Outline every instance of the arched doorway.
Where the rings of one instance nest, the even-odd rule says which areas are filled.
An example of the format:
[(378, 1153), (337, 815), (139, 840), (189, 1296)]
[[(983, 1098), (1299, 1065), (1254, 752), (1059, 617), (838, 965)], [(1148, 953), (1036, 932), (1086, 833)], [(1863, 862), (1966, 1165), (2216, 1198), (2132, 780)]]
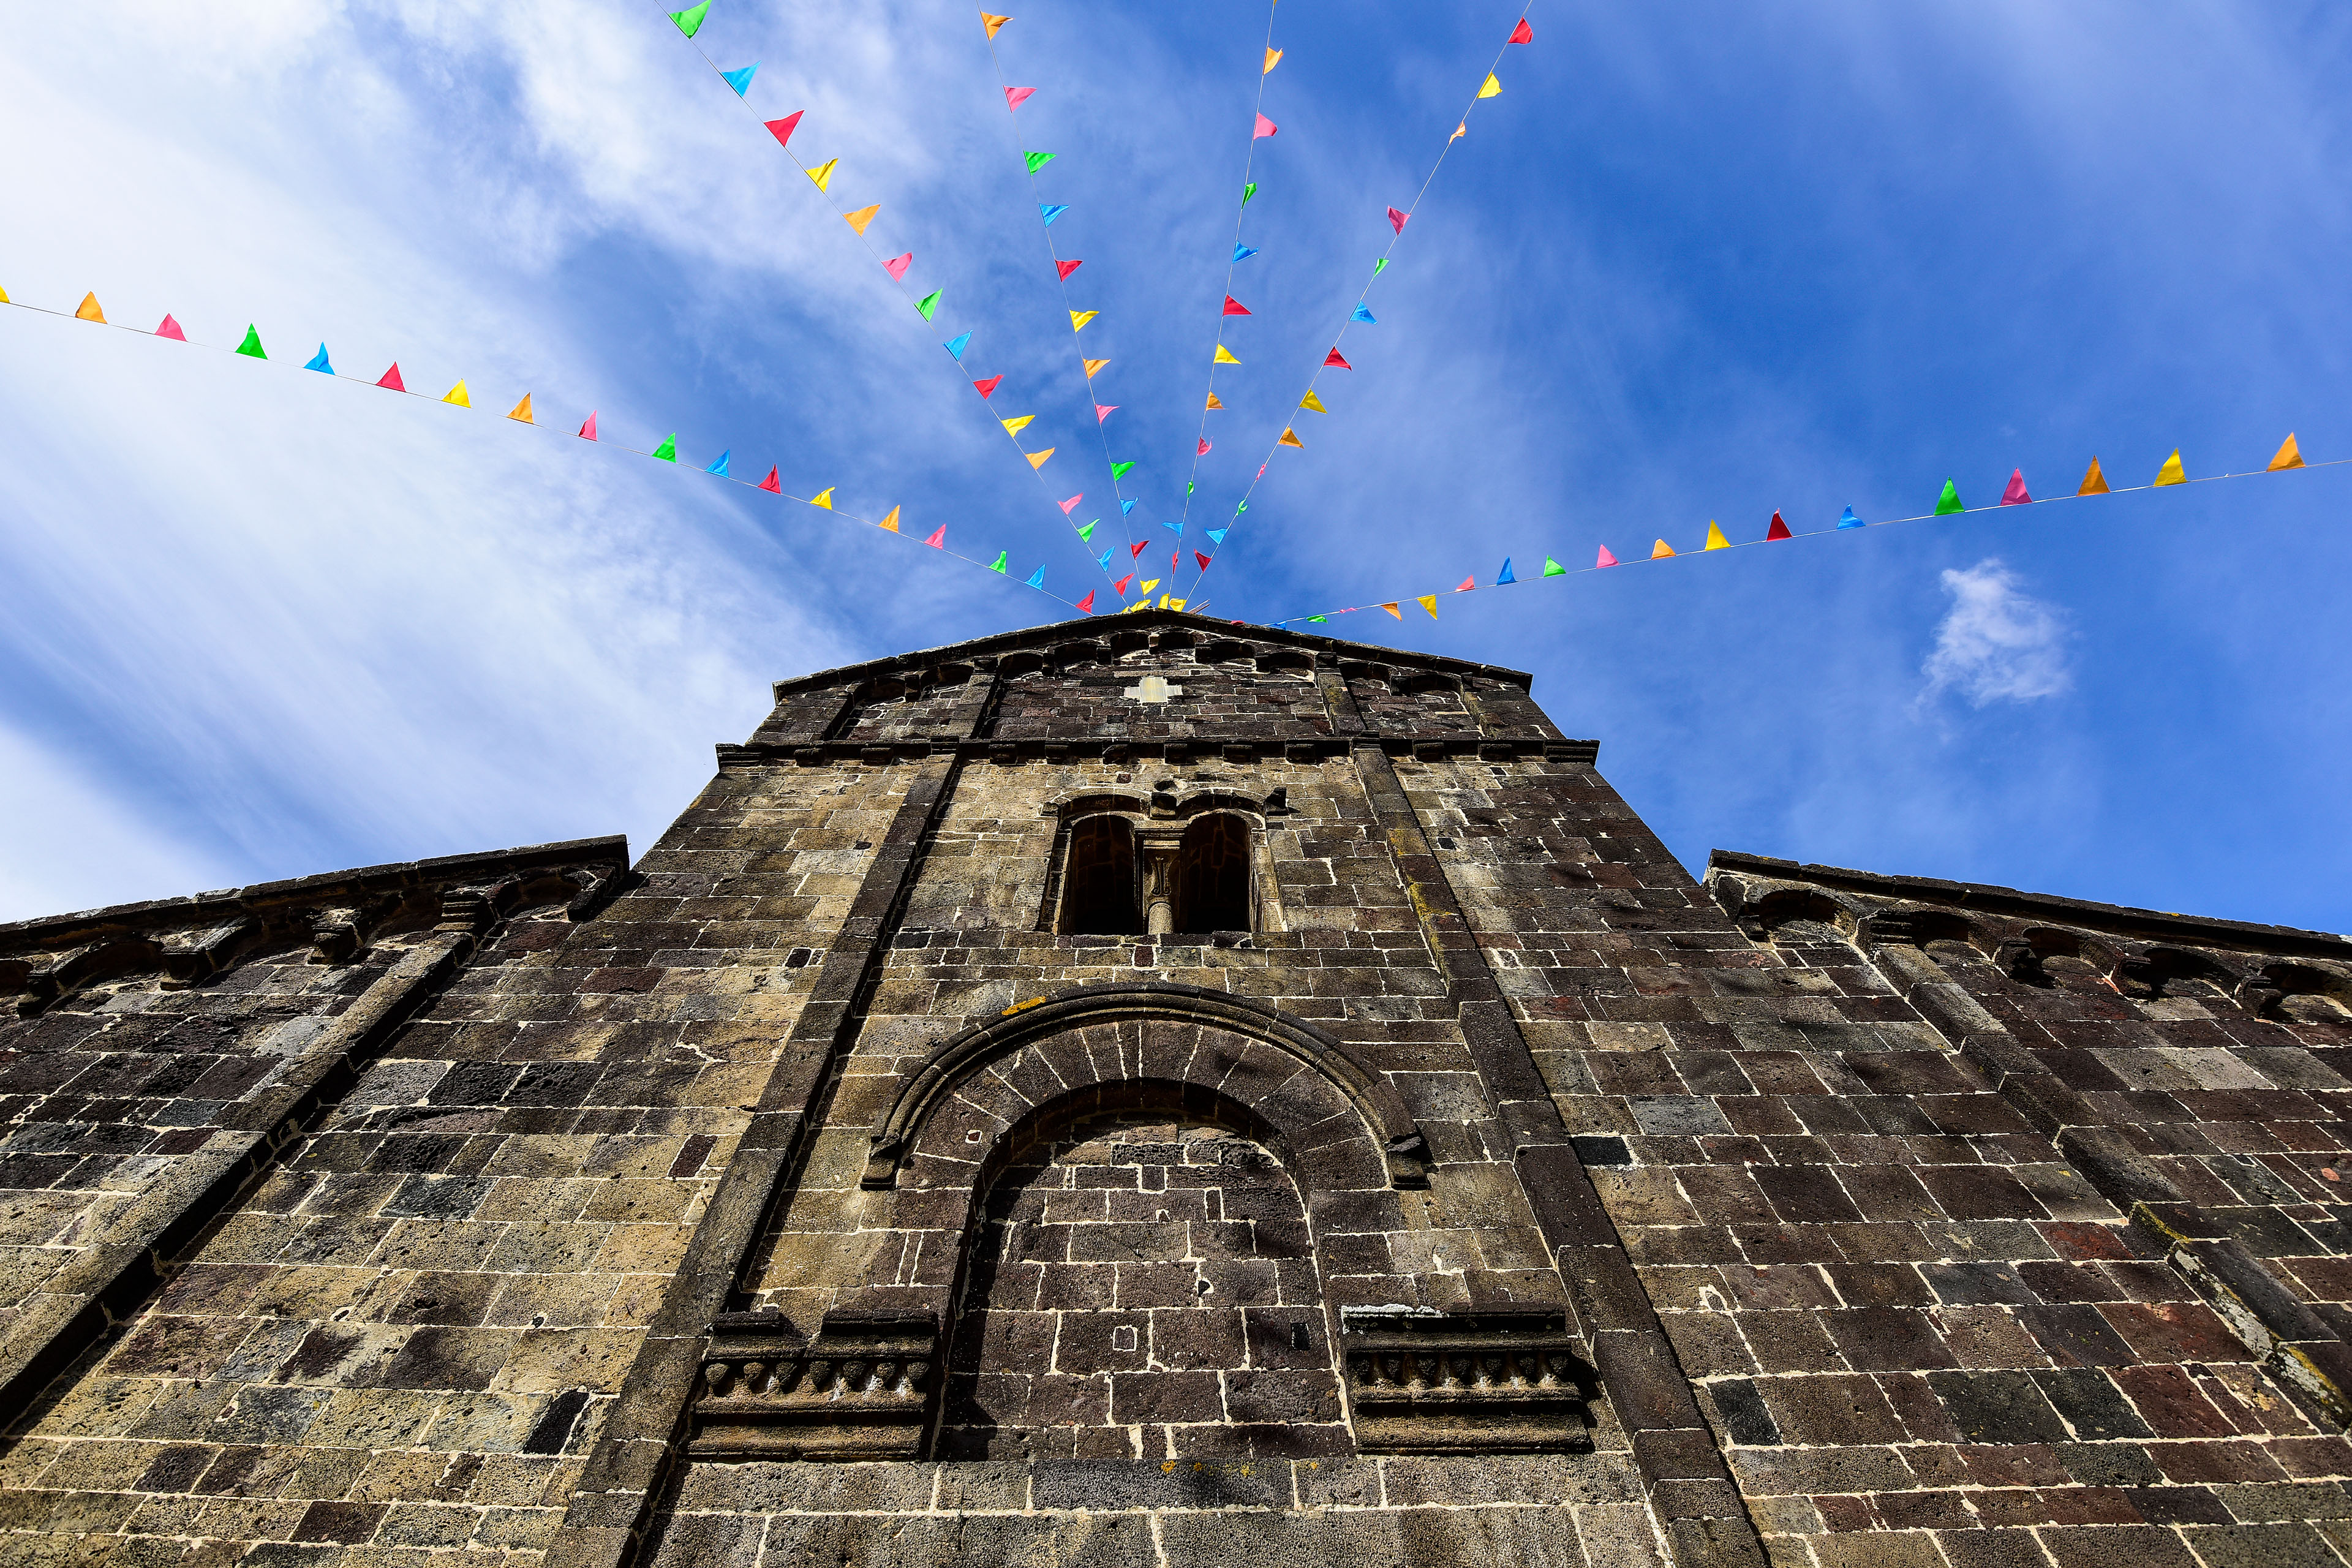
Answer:
[(952, 1331), (939, 1456), (943, 1458), (1273, 1457), (1351, 1453), (1307, 1226), (1297, 1188), (1244, 1111), (1213, 1119), (1148, 1108), (1088, 1114), (1041, 1133), (996, 1175), (975, 1215)]

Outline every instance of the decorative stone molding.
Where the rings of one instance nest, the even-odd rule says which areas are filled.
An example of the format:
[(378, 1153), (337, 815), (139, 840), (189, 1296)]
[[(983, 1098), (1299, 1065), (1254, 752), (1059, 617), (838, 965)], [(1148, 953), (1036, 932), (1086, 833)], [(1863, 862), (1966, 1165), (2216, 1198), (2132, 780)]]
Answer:
[(702, 1360), (689, 1454), (703, 1459), (909, 1459), (919, 1454), (941, 1381), (940, 1323), (932, 1315), (838, 1310), (826, 1314), (815, 1337), (803, 1339), (782, 1313), (773, 1310), (722, 1315), (713, 1322)]
[(1559, 1311), (1494, 1310), (1444, 1316), (1411, 1310), (1345, 1309), (1340, 1350), (1352, 1425), (1360, 1448), (1369, 1452), (1423, 1452), (1590, 1449), (1588, 1403), (1594, 1375)]

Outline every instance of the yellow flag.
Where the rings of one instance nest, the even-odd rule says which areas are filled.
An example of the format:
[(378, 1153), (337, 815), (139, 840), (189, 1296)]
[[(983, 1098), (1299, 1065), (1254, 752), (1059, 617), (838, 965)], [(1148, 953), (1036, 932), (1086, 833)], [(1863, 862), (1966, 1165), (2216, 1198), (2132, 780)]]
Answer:
[(1434, 606), (1435, 595), (1420, 596), (1417, 601), (1433, 619), (1437, 617)]
[(2187, 483), (2187, 479), (2179, 450), (2175, 449), (2163, 465), (2153, 483), (2155, 487)]
[(845, 220), (855, 231), (862, 236), (879, 209), (878, 204), (874, 204), (854, 212), (844, 215)]
[(1049, 447), (1036, 453), (1026, 454), (1034, 470), (1038, 469), (1053, 456), (1055, 448)]
[(1186, 606), (1187, 601), (1183, 599), (1163, 596), (1161, 603), (1164, 607), (1181, 612)]
[(1215, 394), (1212, 393), (1208, 395), (1205, 411), (1223, 410), (1225, 406)]
[(1709, 520), (1705, 550), (1725, 549), (1729, 547), (1727, 539), (1724, 536), (1715, 520)]
[(2105, 479), (2098, 458), (2095, 455), (2077, 492), (2078, 496), (2111, 493), (2109, 485)]
[(1139, 593), (1148, 595), (1158, 586), (1160, 579), (1151, 579), (1144, 582), (1140, 586)]
[(2305, 461), (2300, 453), (2296, 437), (2291, 432), (2267, 467), (2268, 472), (2305, 467)]
[(1500, 95), (1502, 89), (1496, 76), (1490, 72), (1476, 95), (1480, 100)]
[(1268, 47), (1265, 52), (1262, 76), (1270, 73), (1283, 57), (1284, 51)]
[(93, 292), (86, 292), (85, 296), (75, 312), (76, 318), (103, 324), (105, 321), (101, 309)]
[(1321, 413), (1328, 413), (1328, 408), (1320, 402), (1317, 393), (1310, 388), (1299, 406), (1303, 409)]
[(1221, 342), (1217, 347), (1213, 363), (1238, 364), (1242, 363), (1227, 350)]
[(0, 288), (0, 304), (5, 304), (11, 302), (4, 288)]
[(507, 417), (524, 423), (535, 423), (532, 410), (530, 395), (526, 393), (519, 403)]
[(1277, 441), (1277, 446), (1285, 446), (1303, 449), (1303, 442), (1299, 440), (1293, 429), (1286, 427)]
[(982, 11), (981, 16), (987, 37), (992, 39), (1005, 24), (1013, 18), (1009, 16), (993, 15)]
[(1662, 539), (1655, 541), (1651, 559), (1661, 559), (1674, 556), (1676, 552)]
[(833, 487), (828, 487), (812, 499), (809, 504), (827, 510), (834, 510), (833, 496)]
[(1098, 315), (1098, 311), (1090, 310), (1083, 312), (1074, 311), (1069, 312), (1073, 331), (1079, 331)]
[(837, 164), (838, 158), (828, 160), (818, 167), (805, 171), (820, 191), (827, 190), (830, 178)]
[(1002, 420), (1001, 423), (1008, 434), (1016, 434), (1034, 421), (1034, 416), (1023, 416)]
[(470, 399), (466, 384), (461, 379), (442, 400), (445, 403), (470, 408)]
[(895, 505), (877, 526), (882, 529), (895, 532), (899, 531), (900, 508)]
[(1380, 607), (1395, 618), (1402, 619), (1400, 605), (1394, 602), (1382, 604)]
[(1086, 378), (1091, 380), (1098, 371), (1111, 363), (1108, 359), (1087, 359), (1084, 361)]

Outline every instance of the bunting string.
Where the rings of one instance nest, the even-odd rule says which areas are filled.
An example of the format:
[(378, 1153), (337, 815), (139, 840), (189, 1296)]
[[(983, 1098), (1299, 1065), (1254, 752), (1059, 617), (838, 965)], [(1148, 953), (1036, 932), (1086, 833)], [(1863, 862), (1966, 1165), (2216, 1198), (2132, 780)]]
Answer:
[[(998, 35), (1013, 18), (980, 11), (986, 46), (1013, 130), (1014, 147), (1023, 163), (1030, 194), (1041, 219), (1039, 226), (1071, 329), (1071, 339), (1109, 480), (1124, 544), (1134, 545), (1133, 531), (1127, 521), (1136, 503), (1125, 497), (1122, 481), (1136, 463), (1118, 461), (1112, 455), (1107, 419), (1118, 407), (1097, 401), (1097, 377), (1109, 361), (1088, 358), (1083, 331), (1099, 313), (1077, 310), (1072, 304), (1069, 279), (1084, 264), (1083, 260), (1062, 258), (1054, 237), (1053, 222), (1069, 210), (1066, 205), (1045, 202), (1039, 186), (1038, 173), (1056, 158), (1055, 153), (1024, 150), (1018, 130), (1018, 110), (1034, 91), (1011, 86), (995, 42)], [(1065, 505), (1066, 516), (1092, 553), (1100, 516), (1080, 526), (1074, 513), (1081, 494)], [(1112, 574), (1115, 548), (1106, 540), (1097, 561), (1107, 580)], [(985, 398), (994, 391), (993, 384), (974, 384)]]
[[(748, 100), (761, 61), (730, 70), (722, 68), (698, 38), (712, 7), (713, 0), (703, 0), (687, 10), (665, 14), (715, 75), (772, 138), (786, 157), (807, 176), (819, 193), (826, 195), (840, 161), (836, 156), (814, 166), (804, 163), (792, 143), (806, 111), (798, 110), (778, 120), (765, 120)], [(839, 215), (917, 315), (928, 325), (934, 325), (944, 291), (934, 289), (919, 297), (907, 279), (915, 260), (911, 251), (887, 258), (871, 230), (881, 206), (876, 203)], [(1042, 472), (1056, 450), (1051, 447), (1034, 451), (1022, 445), (1019, 433), (1032, 421), (1031, 417), (995, 420), (1003, 435), (1026, 462), (1040, 492), (1066, 521), (1081, 497), (1064, 501), (1055, 497), (1055, 485)], [(975, 333), (969, 329), (941, 342), (961, 378), (970, 376), (966, 354)], [(971, 383), (985, 401), (1003, 378), (1000, 375)], [(1016, 108), (1034, 89), (1007, 89), (1008, 106)]]
[[(1339, 348), (1351, 326), (1378, 324), (1368, 304), (1370, 289), (1389, 264), (1407, 226), (1430, 188), (1455, 142), (1466, 135), (1467, 120), (1481, 101), (1502, 94), (1498, 75), (1504, 57), (1513, 46), (1532, 44), (1531, 3), (1524, 6), (1512, 31), (1498, 49), (1483, 79), (1410, 203), (1404, 208), (1388, 207), (1385, 215), (1392, 230), (1349, 315), (1333, 336), (1326, 354), (1312, 369), (1297, 411), (1328, 413), (1318, 393), (1318, 384), (1325, 369), (1353, 370)], [(1274, 458), (1285, 447), (1305, 450), (1305, 443), (1295, 431), (1296, 411), (1292, 412), (1248, 483), (1231, 520), (1208, 533), (1214, 549), (1202, 553), (1188, 593), (1196, 595), (1202, 577), (1223, 546), (1228, 531), (1238, 525)], [(1205, 437), (1196, 445), (1196, 459), (1209, 449)], [(1220, 343), (1218, 357), (1223, 361), (1227, 353)]]
[(1271, 45), (1278, 0), (1270, 0), (1261, 72), (1257, 79), (1252, 133), (1247, 142), (1230, 258), (1215, 327), (1215, 349), (1211, 360), (1195, 445), (1188, 472), (1177, 534), (1181, 542), (1183, 523), (1189, 522), (1190, 504), (1195, 490), (1200, 460), (1213, 448), (1208, 433), (1208, 414), (1224, 407), (1216, 394), (1217, 369), (1221, 364), (1240, 363), (1223, 343), (1226, 322), (1232, 317), (1249, 313), (1238, 307), (1232, 289), (1240, 262), (1258, 253), (1242, 242), (1246, 211), (1258, 188), (1252, 177), (1256, 145), (1279, 131), (1264, 113), (1265, 86), (1284, 53)]
[[(993, 563), (983, 562), (948, 547), (944, 524), (919, 542), (902, 528), (901, 509), (895, 506), (879, 521), (859, 516), (835, 504), (833, 486), (806, 498), (784, 491), (775, 464), (758, 480), (731, 472), (731, 450), (724, 450), (706, 467), (681, 462), (674, 432), (648, 451), (611, 440), (600, 432), (598, 413), (591, 409), (575, 436), (602, 447), (667, 463), (680, 471), (697, 473), (824, 511), (839, 521), (868, 526), (1013, 581), (1006, 568), (1006, 552), (1000, 551)], [(269, 359), (255, 325), (249, 324), (236, 348), (192, 340), (173, 316), (168, 313), (152, 331), (109, 321), (94, 294), (87, 294), (74, 311), (56, 310), (13, 299), (0, 287), (0, 305), (40, 316), (103, 325), (141, 337), (172, 342), (294, 370), (293, 362)], [(324, 342), (299, 370), (324, 374), (341, 383), (363, 385), (470, 410), (475, 406), (467, 383), (462, 379), (440, 396), (408, 387), (396, 361), (377, 379), (335, 370)], [(532, 394), (526, 392), (504, 417), (507, 422), (561, 436), (569, 428), (569, 421), (542, 422)], [(1094, 615), (1094, 591), (1075, 603), (1045, 588), (1042, 563), (1022, 584), (1055, 602), (1085, 615)]]
[[(1537, 581), (1587, 574), (1613, 568), (1756, 547), (1771, 543), (1969, 514), (1953, 479), (1948, 478), (1929, 512), (1865, 523), (1849, 505), (1832, 526), (1799, 531), (1790, 529), (1776, 510), (1760, 538), (1732, 542), (1714, 519), (1708, 521), (1704, 541), (1696, 550), (1676, 551), (1664, 538), (1656, 539), (1646, 555), (1622, 561), (1604, 544), (1598, 547), (1592, 565), (1570, 569), (1548, 555)], [(2148, 484), (2112, 489), (2095, 456), (2074, 493), (2040, 499), (2032, 495), (2021, 469), (2014, 469), (1999, 502), (1974, 510), (1977, 515), (2012, 507), (2044, 506), (2083, 499), (2351, 465), (2352, 458), (2306, 462), (2295, 434), (2290, 433), (2264, 468), (2202, 476), (2189, 476), (2178, 448), (2165, 461)], [(1479, 589), (1473, 574), (1453, 588), (1365, 605), (1347, 606), (1267, 623), (1277, 627), (1327, 621), (1337, 616), (1379, 610), (1402, 620), (1402, 604), (1416, 603), (1434, 620), (1439, 597)], [(1490, 588), (1520, 585), (1507, 556)]]

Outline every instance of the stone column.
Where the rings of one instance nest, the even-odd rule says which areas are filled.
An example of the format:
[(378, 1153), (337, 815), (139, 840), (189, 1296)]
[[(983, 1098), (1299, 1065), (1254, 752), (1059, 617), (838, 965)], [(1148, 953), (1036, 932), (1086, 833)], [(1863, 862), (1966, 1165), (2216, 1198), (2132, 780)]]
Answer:
[(1137, 836), (1137, 853), (1139, 858), (1147, 935), (1160, 936), (1172, 933), (1176, 930), (1173, 907), (1175, 868), (1183, 837), (1181, 829), (1161, 827), (1141, 829)]

